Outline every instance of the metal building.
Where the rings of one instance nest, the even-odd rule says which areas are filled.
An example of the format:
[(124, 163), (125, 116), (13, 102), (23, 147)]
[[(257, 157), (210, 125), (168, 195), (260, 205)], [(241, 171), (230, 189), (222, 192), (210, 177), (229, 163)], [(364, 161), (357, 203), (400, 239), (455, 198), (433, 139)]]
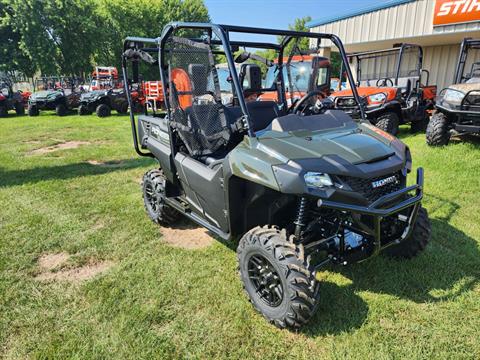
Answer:
[[(311, 31), (318, 32), (334, 33), (342, 39), (348, 52), (355, 52), (385, 49), (402, 42), (420, 44), (424, 50), (423, 68), (430, 71), (430, 84), (436, 84), (439, 90), (452, 83), (461, 41), (466, 37), (480, 38), (480, 0), (389, 0), (381, 1), (376, 5), (356, 10), (347, 10), (343, 13), (335, 16), (316, 19), (307, 24)], [(467, 67), (474, 61), (480, 61), (480, 55), (473, 54), (467, 63)], [(326, 51), (328, 56), (329, 47), (327, 43)]]

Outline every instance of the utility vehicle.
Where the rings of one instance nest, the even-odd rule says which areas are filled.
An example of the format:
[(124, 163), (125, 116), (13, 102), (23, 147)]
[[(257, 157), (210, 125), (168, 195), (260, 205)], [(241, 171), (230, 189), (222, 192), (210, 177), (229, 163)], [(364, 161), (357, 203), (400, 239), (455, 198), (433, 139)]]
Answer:
[[(306, 53), (298, 49), (301, 55), (293, 55), (288, 58), (283, 68), (283, 77), (285, 81), (287, 99), (287, 103), (290, 105), (301, 99), (304, 95), (310, 91), (318, 90), (321, 94), (320, 97), (326, 98), (330, 92), (331, 65), (329, 59), (313, 54)], [(265, 86), (271, 88), (276, 78), (278, 71), (278, 59), (276, 59), (269, 67), (265, 77)], [(276, 100), (276, 92), (270, 92), (262, 95), (262, 100)]]
[[(123, 84), (118, 77), (118, 70), (114, 67), (96, 67), (95, 69), (90, 87), (92, 90), (81, 95), (78, 111), (78, 115), (89, 115), (95, 112), (98, 117), (107, 117), (111, 115), (111, 111), (114, 110), (121, 114), (128, 114), (128, 106), (127, 96)], [(132, 98), (134, 98), (136, 107), (142, 106), (139, 102), (141, 101), (140, 94), (142, 92), (137, 85), (129, 85), (137, 90), (132, 91)]]
[[(360, 119), (353, 119), (343, 111), (331, 109), (331, 101), (318, 99), (318, 90), (308, 92), (292, 106), (287, 105), (285, 80), (283, 76), (284, 57), (290, 57), (288, 45), (307, 38), (317, 52), (324, 40), (330, 40), (337, 46), (344, 62), (347, 58), (341, 41), (336, 35), (200, 23), (178, 23), (167, 24), (159, 38), (151, 39), (131, 37), (124, 41), (123, 74), (125, 84), (131, 67), (134, 82), (138, 77), (139, 61), (145, 61), (160, 69), (167, 114), (153, 114), (147, 111), (137, 117), (130, 111), (134, 148), (139, 155), (155, 158), (159, 165), (144, 175), (142, 188), (146, 212), (156, 224), (174, 226), (181, 216), (187, 217), (225, 240), (239, 241), (237, 251), (240, 276), (248, 297), (256, 309), (279, 328), (299, 328), (311, 318), (321, 299), (321, 288), (315, 274), (329, 264), (347, 264), (362, 261), (383, 251), (394, 257), (409, 258), (423, 250), (429, 241), (430, 224), (427, 212), (421, 205), (423, 194), (423, 169), (416, 169), (416, 184), (406, 186), (407, 174), (413, 169), (410, 151), (401, 141), (370, 124), (362, 113)], [(278, 55), (278, 71), (272, 88), (261, 89), (262, 77), (257, 68), (249, 66), (244, 70), (248, 81), (242, 82), (233, 55), (241, 47), (274, 50)], [(231, 75), (232, 104), (223, 103), (215, 60), (225, 58)], [(253, 91), (277, 91), (277, 101), (252, 101), (245, 97)], [(248, 34), (269, 35), (272, 41), (255, 42), (241, 39)], [(346, 72), (355, 101), (361, 102), (348, 67)]]
[(13, 85), (11, 80), (7, 78), (2, 78), (0, 81), (0, 117), (6, 117), (9, 110), (15, 110), (17, 115), (24, 115), (25, 111), (22, 93), (13, 91)]
[[(436, 111), (433, 115), (428, 125), (426, 133), (426, 141), (428, 145), (435, 146), (447, 145), (451, 137), (452, 133), (463, 134), (480, 134), (480, 63), (475, 61), (478, 57), (480, 46), (480, 39), (473, 39), (467, 38), (462, 41), (454, 78), (454, 84), (442, 90), (437, 98), (436, 105)], [(470, 65), (468, 72), (464, 72), (468, 61)]]
[(35, 92), (32, 93), (28, 101), (28, 116), (38, 116), (41, 110), (54, 110), (58, 116), (63, 116), (67, 115), (68, 111), (77, 108), (80, 102), (80, 97), (82, 92), (81, 81), (80, 79), (65, 77), (42, 77), (35, 80)]
[[(429, 70), (422, 69), (423, 59), (423, 50), (420, 46), (413, 44), (403, 44), (399, 46), (389, 49), (350, 54), (349, 58), (356, 67), (357, 89), (362, 101), (367, 117), (374, 125), (387, 132), (396, 135), (400, 124), (411, 123), (411, 131), (424, 131), (428, 123), (430, 112), (433, 108), (436, 94), (436, 86), (428, 85), (429, 77)], [(351, 90), (347, 89), (336, 92), (331, 95), (336, 108), (358, 115), (358, 110)]]

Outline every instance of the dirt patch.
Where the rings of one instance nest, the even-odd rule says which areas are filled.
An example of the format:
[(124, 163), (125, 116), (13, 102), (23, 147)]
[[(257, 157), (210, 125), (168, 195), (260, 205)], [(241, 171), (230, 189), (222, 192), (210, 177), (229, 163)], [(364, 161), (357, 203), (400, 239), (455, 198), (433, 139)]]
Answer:
[(103, 167), (108, 167), (113, 168), (122, 166), (124, 163), (124, 161), (118, 160), (107, 161), (105, 162), (94, 160), (88, 160), (87, 163), (91, 165)]
[(57, 144), (51, 146), (35, 149), (29, 152), (29, 154), (34, 155), (45, 154), (53, 152), (60, 150), (74, 149), (79, 147), (80, 146), (85, 145), (89, 145), (90, 143), (91, 142), (83, 141), (69, 141), (67, 142), (61, 142)]
[(38, 264), (40, 268), (44, 271), (51, 271), (63, 264), (70, 258), (70, 255), (64, 252), (60, 253), (52, 254), (46, 254), (41, 256), (38, 260)]
[(172, 246), (190, 250), (195, 249), (200, 249), (205, 248), (211, 245), (215, 239), (212, 234), (207, 229), (200, 227), (193, 223), (186, 220), (184, 220), (173, 228), (165, 227), (161, 227), (162, 240)]
[(74, 283), (91, 279), (97, 275), (106, 271), (114, 264), (110, 261), (96, 262), (91, 262), (79, 267), (72, 268), (58, 269), (63, 265), (64, 265), (70, 257), (70, 255), (66, 253), (58, 253), (56, 254), (47, 254), (40, 257), (38, 262), (41, 272), (34, 278), (39, 281), (64, 281)]

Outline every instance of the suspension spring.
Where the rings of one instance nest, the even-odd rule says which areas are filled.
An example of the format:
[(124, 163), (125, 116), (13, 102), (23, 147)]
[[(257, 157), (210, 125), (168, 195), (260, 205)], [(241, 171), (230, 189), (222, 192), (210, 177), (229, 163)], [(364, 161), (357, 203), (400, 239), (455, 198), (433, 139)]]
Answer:
[(301, 197), (298, 207), (297, 214), (296, 218), (294, 222), (295, 226), (295, 236), (297, 240), (300, 239), (301, 235), (302, 235), (302, 231), (306, 224), (305, 225), (306, 220), (307, 210), (308, 201), (306, 197)]

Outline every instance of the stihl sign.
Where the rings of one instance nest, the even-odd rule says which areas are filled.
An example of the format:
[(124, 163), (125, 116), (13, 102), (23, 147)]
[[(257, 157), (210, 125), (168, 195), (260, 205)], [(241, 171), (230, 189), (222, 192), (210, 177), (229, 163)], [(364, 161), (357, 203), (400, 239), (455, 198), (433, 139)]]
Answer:
[(442, 25), (480, 21), (480, 0), (436, 0), (435, 7), (433, 25)]

